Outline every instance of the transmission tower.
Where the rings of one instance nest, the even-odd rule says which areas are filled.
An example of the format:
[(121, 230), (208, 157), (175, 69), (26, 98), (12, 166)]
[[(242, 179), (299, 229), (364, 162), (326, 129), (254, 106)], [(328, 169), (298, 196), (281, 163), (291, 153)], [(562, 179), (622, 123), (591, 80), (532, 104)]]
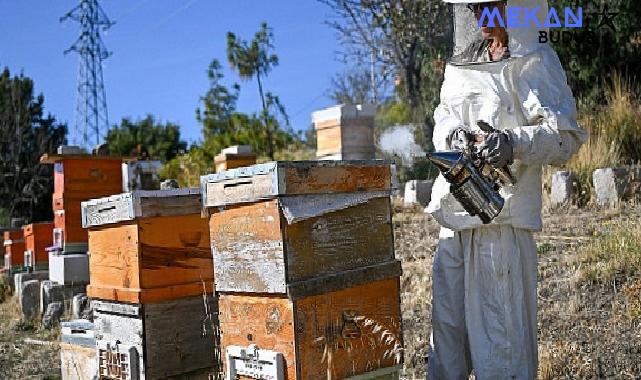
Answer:
[(90, 148), (92, 144), (99, 144), (109, 128), (105, 89), (103, 79), (102, 61), (108, 58), (111, 54), (105, 47), (100, 34), (108, 29), (114, 24), (107, 16), (99, 4), (99, 0), (80, 0), (80, 4), (60, 18), (60, 22), (71, 19), (80, 23), (80, 35), (74, 44), (63, 53), (74, 51), (80, 55), (77, 88), (77, 100), (75, 120), (76, 134), (82, 137), (82, 143), (85, 148)]

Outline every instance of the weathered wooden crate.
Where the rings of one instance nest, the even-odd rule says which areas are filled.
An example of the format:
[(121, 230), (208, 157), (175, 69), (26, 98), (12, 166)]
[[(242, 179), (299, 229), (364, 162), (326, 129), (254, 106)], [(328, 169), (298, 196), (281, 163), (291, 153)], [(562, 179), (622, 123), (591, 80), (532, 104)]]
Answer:
[(122, 193), (122, 171), (121, 166), (123, 158), (119, 157), (112, 157), (85, 155), (42, 155), (40, 162), (54, 165), (54, 192), (52, 202), (54, 213), (54, 227), (60, 230), (62, 237), (62, 250), (66, 252), (81, 252), (86, 251), (87, 231), (82, 228), (81, 221), (81, 201)]
[(23, 231), (25, 243), (24, 261), (25, 265), (34, 268), (40, 268), (44, 269), (47, 267), (48, 257), (48, 252), (45, 250), (52, 245), (53, 239), (53, 223), (49, 222), (43, 222), (39, 223), (32, 223), (23, 227)]
[(24, 263), (24, 258), (25, 244), (23, 230), (21, 229), (9, 229), (4, 231), (4, 239), (3, 243), (5, 252), (4, 257), (4, 269), (10, 271), (16, 267), (22, 267)]
[(199, 189), (173, 189), (159, 191), (139, 191), (83, 202), (82, 211), (83, 225), (89, 229), (90, 279), (88, 295), (95, 298), (133, 303), (155, 302), (202, 294), (204, 289), (213, 289), (213, 266), (207, 221), (200, 216), (201, 204)]
[(219, 293), (220, 324), (223, 359), (228, 374), (230, 368), (253, 368), (251, 376), (249, 371), (239, 373), (247, 375), (243, 379), (264, 379), (260, 376), (277, 365), (268, 366), (269, 359), (260, 363), (248, 355), (239, 355), (239, 349), (272, 351), (268, 357), (275, 358), (275, 353), (282, 355), (284, 379), (289, 380), (343, 379), (363, 375), (358, 378), (397, 379), (397, 366), (402, 360), (402, 338), (399, 285), (400, 263), (394, 262), (312, 280), (290, 286), (288, 295), (264, 295), (233, 293)]
[(205, 295), (177, 299), (164, 302), (148, 304), (127, 304), (104, 301), (92, 301), (98, 353), (98, 369), (101, 379), (133, 379), (148, 380), (174, 378), (205, 379), (211, 374), (217, 380), (220, 367), (219, 340), (216, 301), (210, 293)]
[[(280, 162), (233, 170), (202, 178), (204, 198), (210, 214), (210, 228), (217, 290), (262, 293), (285, 293), (289, 284), (366, 266), (393, 261), (394, 254), (390, 199), (390, 165), (383, 161), (322, 163), (318, 162)], [(220, 198), (220, 193), (228, 194), (226, 198)]]
[(288, 197), (251, 203), (229, 208), (211, 215), (210, 228), (217, 290), (262, 293), (285, 293), (289, 284), (365, 266), (392, 261), (394, 257), (390, 202), (389, 197), (374, 193), (347, 195), (311, 195), (299, 197)]

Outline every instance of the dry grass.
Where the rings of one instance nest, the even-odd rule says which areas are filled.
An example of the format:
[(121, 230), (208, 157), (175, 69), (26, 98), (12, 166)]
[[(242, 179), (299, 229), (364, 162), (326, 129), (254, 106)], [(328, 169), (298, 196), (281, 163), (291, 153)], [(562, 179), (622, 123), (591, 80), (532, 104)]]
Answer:
[(4, 302), (10, 298), (12, 294), (12, 291), (8, 278), (3, 275), (0, 275), (0, 303)]
[(17, 302), (14, 298), (0, 305), (0, 379), (6, 380), (15, 379), (31, 379), (48, 380), (60, 379), (60, 364), (58, 344), (34, 344), (40, 341), (47, 342), (57, 342), (59, 337), (59, 330), (48, 331), (40, 329), (34, 323), (22, 323), (19, 319), (19, 311)]
[(617, 279), (633, 278), (641, 274), (641, 225), (638, 221), (614, 222), (608, 222), (608, 233), (603, 233), (581, 250), (577, 258), (582, 268), (577, 278), (581, 281), (592, 281), (602, 283), (608, 283)]
[(641, 106), (638, 100), (634, 98), (629, 82), (620, 75), (615, 75), (610, 87), (606, 89), (607, 104), (603, 105), (583, 104), (579, 106), (579, 125), (589, 133), (588, 140), (568, 163), (566, 167), (577, 175), (577, 204), (586, 205), (591, 199), (592, 187), (592, 174), (595, 169), (607, 167), (615, 167), (627, 164), (637, 163), (641, 158)]

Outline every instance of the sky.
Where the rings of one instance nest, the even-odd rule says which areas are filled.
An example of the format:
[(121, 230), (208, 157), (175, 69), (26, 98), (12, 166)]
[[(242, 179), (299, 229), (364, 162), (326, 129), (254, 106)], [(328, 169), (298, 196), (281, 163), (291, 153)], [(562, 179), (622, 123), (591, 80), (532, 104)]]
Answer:
[[(334, 105), (327, 95), (332, 76), (344, 70), (345, 66), (337, 60), (338, 45), (335, 32), (324, 23), (331, 15), (331, 9), (315, 0), (102, 0), (101, 5), (115, 25), (102, 35), (104, 43), (113, 54), (102, 64), (106, 91), (109, 123), (114, 124), (126, 117), (136, 120), (150, 113), (163, 122), (172, 122), (181, 125), (181, 137), (190, 142), (201, 140), (201, 128), (195, 117), (195, 110), (199, 105), (199, 99), (208, 89), (207, 69), (212, 59), (219, 58), (225, 70), (224, 84), (229, 85), (235, 82), (241, 83), (241, 94), (238, 104), (239, 111), (251, 113), (259, 110), (260, 102), (255, 81), (242, 82), (226, 62), (226, 33), (231, 30), (243, 39), (251, 39), (263, 20), (274, 30), (275, 52), (281, 61), (265, 82), (265, 88), (281, 98), (295, 130), (307, 129), (311, 125), (310, 112)], [(0, 0), (0, 68), (8, 67), (13, 75), (22, 73), (34, 80), (36, 92), (45, 96), (45, 111), (69, 125), (70, 143), (78, 142), (74, 126), (78, 69), (78, 54), (62, 54), (78, 38), (79, 24), (70, 20), (60, 23), (58, 19), (79, 2), (70, 0)]]

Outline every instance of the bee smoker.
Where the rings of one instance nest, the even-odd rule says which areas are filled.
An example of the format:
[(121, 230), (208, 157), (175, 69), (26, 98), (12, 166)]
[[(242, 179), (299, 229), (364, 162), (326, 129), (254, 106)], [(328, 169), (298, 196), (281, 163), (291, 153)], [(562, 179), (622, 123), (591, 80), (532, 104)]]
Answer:
[(484, 224), (490, 223), (501, 211), (504, 205), (504, 199), (499, 193), (499, 181), (503, 180), (497, 172), (491, 169), (490, 165), (480, 161), (476, 164), (465, 153), (458, 151), (445, 151), (428, 154), (428, 159), (438, 167), (451, 186), (451, 192), (467, 212), (472, 216), (478, 216)]

